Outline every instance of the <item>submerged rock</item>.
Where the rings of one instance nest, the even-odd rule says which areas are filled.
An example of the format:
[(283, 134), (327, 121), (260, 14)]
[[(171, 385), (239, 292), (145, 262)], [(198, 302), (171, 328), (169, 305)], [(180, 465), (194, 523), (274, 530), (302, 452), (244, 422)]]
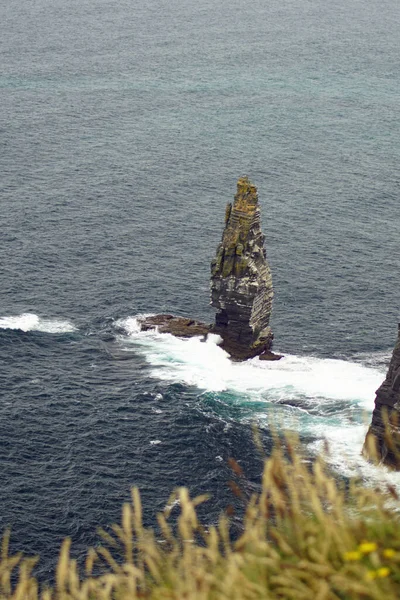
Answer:
[(380, 461), (384, 464), (394, 469), (400, 470), (400, 325), (399, 323), (398, 337), (389, 366), (385, 380), (376, 392), (375, 405), (372, 417), (372, 421), (365, 440), (363, 451), (364, 457)]
[(270, 268), (267, 262), (263, 235), (261, 231), (260, 214), (257, 190), (246, 176), (238, 180), (236, 193), (233, 204), (229, 203), (226, 209), (224, 231), (214, 259), (211, 263), (211, 305), (217, 309), (215, 324), (209, 325), (187, 318), (165, 314), (145, 317), (139, 321), (143, 331), (157, 327), (161, 333), (170, 333), (179, 337), (205, 336), (209, 333), (217, 333), (222, 339), (220, 346), (228, 352), (233, 360), (243, 360), (259, 355), (262, 360), (277, 360), (282, 357), (271, 352), (273, 336), (269, 324), (272, 306), (273, 290)]

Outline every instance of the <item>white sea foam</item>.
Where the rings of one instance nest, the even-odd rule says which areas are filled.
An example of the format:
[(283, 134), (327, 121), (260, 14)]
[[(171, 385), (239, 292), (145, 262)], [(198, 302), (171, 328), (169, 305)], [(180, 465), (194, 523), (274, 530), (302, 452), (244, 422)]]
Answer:
[(142, 332), (140, 327), (139, 318), (144, 318), (151, 315), (142, 314), (137, 317), (130, 317), (125, 319), (121, 319), (116, 322), (117, 327), (122, 327), (129, 335), (142, 334), (143, 335), (147, 332)]
[(376, 486), (376, 485), (384, 487), (388, 484), (396, 486), (400, 493), (400, 472), (395, 472), (382, 465), (377, 466), (365, 460), (362, 456), (361, 452), (368, 426), (367, 425), (347, 424), (347, 426), (324, 426), (322, 425), (313, 431), (314, 435), (320, 434), (321, 439), (311, 444), (310, 448), (312, 452), (317, 453), (324, 452), (324, 439), (328, 442), (329, 453), (326, 457), (326, 461), (336, 470), (346, 477), (354, 477), (361, 478), (366, 485)]
[(372, 410), (375, 389), (381, 384), (383, 370), (353, 362), (305, 356), (287, 355), (279, 361), (261, 361), (257, 358), (241, 363), (233, 363), (226, 352), (218, 346), (218, 336), (210, 335), (205, 343), (200, 337), (181, 339), (168, 334), (160, 334), (156, 330), (141, 332), (136, 318), (129, 318), (118, 322), (119, 326), (124, 328), (132, 342), (154, 368), (152, 372), (157, 378), (196, 386), (207, 391), (221, 392), (232, 391), (270, 400), (271, 398), (292, 400), (301, 397), (314, 398), (316, 402), (323, 399), (356, 401), (367, 410)]
[(78, 329), (68, 320), (42, 318), (35, 314), (31, 313), (24, 313), (17, 316), (10, 316), (0, 317), (0, 329), (7, 329), (20, 330), (25, 332), (32, 331), (38, 331), (48, 333), (63, 333), (72, 332)]
[(278, 427), (294, 430), (318, 440), (310, 445), (312, 451), (322, 450), (322, 440), (327, 439), (330, 449), (329, 461), (344, 475), (361, 475), (365, 480), (382, 481), (382, 477), (400, 486), (400, 474), (390, 474), (367, 463), (361, 456), (361, 449), (374, 404), (375, 391), (382, 382), (386, 369), (382, 360), (376, 361), (379, 366), (372, 366), (375, 361), (368, 359), (364, 363), (307, 356), (286, 355), (278, 362), (261, 361), (257, 358), (241, 363), (233, 363), (219, 346), (217, 336), (210, 336), (205, 343), (201, 338), (180, 339), (168, 334), (160, 334), (156, 330), (141, 332), (136, 318), (129, 318), (117, 323), (129, 334), (123, 338), (125, 343), (134, 344), (137, 351), (141, 352), (151, 367), (151, 374), (158, 379), (195, 386), (206, 392), (226, 393), (234, 397), (236, 402), (260, 402), (260, 408), (254, 410), (254, 417), (261, 425), (274, 423)]

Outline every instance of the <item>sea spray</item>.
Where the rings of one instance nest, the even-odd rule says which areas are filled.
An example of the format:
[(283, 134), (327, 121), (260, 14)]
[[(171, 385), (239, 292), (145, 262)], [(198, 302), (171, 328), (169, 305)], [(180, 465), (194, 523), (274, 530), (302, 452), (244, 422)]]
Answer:
[(0, 317), (0, 329), (5, 329), (20, 330), (25, 332), (34, 331), (38, 331), (46, 333), (67, 333), (76, 331), (77, 329), (69, 320), (63, 319), (56, 319), (42, 318), (35, 314), (31, 313), (24, 313), (16, 316), (6, 316)]
[(364, 364), (352, 361), (310, 356), (286, 355), (278, 362), (259, 361), (258, 357), (241, 363), (232, 362), (226, 352), (219, 347), (219, 337), (181, 339), (169, 334), (162, 334), (156, 330), (141, 332), (136, 317), (130, 317), (116, 322), (118, 330), (126, 332), (117, 339), (124, 350), (138, 352), (144, 357), (149, 367), (149, 372), (155, 379), (197, 387), (200, 395), (216, 394), (224, 403), (246, 405), (252, 408), (251, 420), (257, 422), (260, 427), (275, 427), (294, 430), (309, 440), (308, 448), (313, 454), (322, 451), (326, 441), (330, 450), (327, 459), (338, 472), (347, 476), (360, 476), (364, 479), (377, 482), (387, 478), (393, 484), (400, 485), (400, 476), (387, 473), (367, 463), (361, 456), (362, 441), (373, 405), (374, 391), (382, 380), (383, 367), (378, 360), (379, 367), (372, 367), (374, 357), (368, 356)]

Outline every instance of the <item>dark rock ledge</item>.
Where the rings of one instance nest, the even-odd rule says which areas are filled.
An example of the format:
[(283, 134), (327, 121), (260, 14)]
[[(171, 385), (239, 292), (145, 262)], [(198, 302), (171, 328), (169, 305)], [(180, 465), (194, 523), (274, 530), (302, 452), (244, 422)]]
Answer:
[(380, 461), (390, 468), (400, 470), (400, 324), (399, 324), (397, 341), (395, 345), (385, 380), (376, 392), (375, 407), (373, 412), (371, 424), (367, 434), (363, 450), (363, 454), (367, 458)]
[(229, 203), (226, 209), (224, 231), (214, 259), (211, 263), (211, 305), (217, 309), (215, 323), (211, 325), (187, 318), (168, 314), (162, 314), (143, 318), (140, 322), (142, 330), (158, 328), (159, 333), (169, 333), (179, 337), (206, 336), (210, 333), (218, 334), (222, 339), (220, 346), (235, 360), (239, 361), (258, 356), (263, 360), (279, 360), (281, 356), (272, 352), (273, 335), (269, 326), (273, 294), (272, 280), (264, 246), (264, 237), (261, 231), (260, 212), (256, 187), (250, 183), (247, 176), (239, 179), (233, 204)]

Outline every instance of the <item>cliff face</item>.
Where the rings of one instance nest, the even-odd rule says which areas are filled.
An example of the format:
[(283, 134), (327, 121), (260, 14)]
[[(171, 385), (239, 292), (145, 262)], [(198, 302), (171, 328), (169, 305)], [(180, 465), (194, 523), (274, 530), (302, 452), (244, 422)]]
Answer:
[(364, 457), (373, 458), (371, 455), (371, 446), (375, 448), (378, 459), (388, 466), (395, 469), (400, 470), (400, 323), (398, 337), (386, 377), (386, 378), (376, 393), (375, 406), (373, 413), (371, 425), (367, 434), (363, 450)]
[(217, 309), (214, 330), (222, 336), (227, 350), (233, 349), (236, 355), (243, 353), (246, 357), (269, 352), (272, 345), (273, 336), (269, 324), (272, 306), (273, 291), (271, 274), (264, 247), (264, 237), (261, 231), (258, 196), (256, 187), (250, 183), (247, 177), (242, 177), (237, 184), (237, 191), (233, 204), (228, 204), (226, 209), (225, 224), (221, 242), (218, 247), (216, 255), (211, 264), (211, 305)]

